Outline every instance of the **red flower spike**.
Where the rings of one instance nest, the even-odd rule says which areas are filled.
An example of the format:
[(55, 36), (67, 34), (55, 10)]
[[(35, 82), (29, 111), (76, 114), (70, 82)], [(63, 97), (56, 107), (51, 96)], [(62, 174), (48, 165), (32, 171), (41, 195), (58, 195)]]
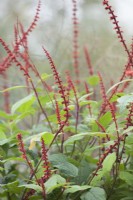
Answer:
[(110, 15), (110, 19), (115, 26), (114, 29), (115, 30), (117, 35), (120, 40), (119, 40), (122, 44), (124, 48), (127, 53), (128, 56), (131, 63), (133, 64), (132, 59), (130, 55), (130, 52), (129, 51), (126, 43), (122, 33), (124, 32), (122, 30), (121, 32), (121, 27), (119, 25), (119, 21), (117, 21), (117, 17), (114, 13), (114, 9), (113, 11), (112, 6), (109, 5), (109, 1), (105, 0), (103, 2), (104, 7), (105, 5), (105, 10), (108, 10), (108, 14)]
[(19, 144), (19, 150), (22, 154), (22, 157), (25, 161), (27, 158), (26, 151), (24, 145), (22, 135), (20, 132), (17, 136), (17, 138), (19, 142), (18, 146)]
[[(90, 92), (88, 86), (88, 85), (85, 81), (84, 85), (85, 85), (86, 94), (89, 94)], [(90, 116), (92, 116), (92, 113), (90, 104), (88, 104), (88, 107)], [(90, 96), (89, 96), (85, 99), (90, 100)]]
[(129, 107), (129, 111), (128, 115), (126, 119), (126, 122), (124, 130), (128, 128), (129, 126), (133, 126), (133, 103), (130, 103)]
[[(39, 0), (38, 3), (37, 10), (36, 8), (36, 13), (34, 17), (33, 21), (25, 33), (24, 31), (21, 38), (18, 41), (16, 37), (18, 36), (15, 36), (16, 43), (14, 47), (14, 49), (15, 50), (11, 51), (11, 55), (9, 51), (8, 53), (8, 49), (4, 48), (7, 51), (8, 55), (5, 59), (3, 63), (2, 64), (3, 68), (2, 71), (6, 71), (4, 70), (9, 67), (14, 60), (14, 57), (12, 57), (13, 54), (17, 52), (18, 52), (20, 45), (22, 45), (22, 43), (24, 43), (30, 33), (32, 32), (36, 25), (37, 20), (38, 22), (39, 16), (41, 5), (41, 0)], [(16, 32), (18, 32), (18, 28), (16, 28), (15, 33), (15, 35), (19, 33)], [(21, 25), (20, 22), (19, 25)]]
[(36, 191), (34, 189), (30, 189), (25, 195), (23, 199), (24, 200), (29, 200), (30, 197), (34, 195)]
[(72, 12), (73, 18), (72, 16), (73, 24), (73, 66), (75, 71), (76, 77), (76, 83), (78, 84), (80, 83), (79, 76), (79, 58), (78, 47), (79, 49), (78, 40), (79, 30), (78, 25), (77, 10), (77, 0), (72, 0), (73, 6), (73, 10), (72, 8), (73, 14)]
[[(98, 163), (97, 161), (97, 166), (96, 170), (92, 173), (92, 175), (91, 179), (89, 183), (92, 181), (95, 176), (97, 176), (98, 171), (104, 166), (102, 164), (105, 159), (109, 154), (113, 152), (117, 152), (119, 147), (120, 143), (121, 142), (125, 143), (126, 135), (127, 134), (123, 135), (120, 136), (118, 141), (114, 141), (114, 144), (109, 146), (106, 150), (101, 156), (99, 159)], [(117, 162), (121, 160), (121, 157), (117, 156)]]
[(87, 64), (88, 65), (89, 75), (93, 75), (94, 74), (92, 65), (89, 53), (87, 47), (85, 45), (84, 50), (84, 52)]
[[(57, 100), (56, 101), (56, 96), (54, 96), (55, 104), (56, 114), (58, 123), (61, 128), (62, 122), (60, 112), (59, 106)], [(66, 110), (65, 109), (65, 111), (66, 111)]]
[(103, 102), (101, 108), (100, 115), (101, 117), (101, 114), (104, 114), (106, 110), (105, 110), (108, 103), (107, 102), (107, 98), (104, 85), (102, 79), (101, 75), (99, 72), (98, 74), (100, 81), (100, 87), (102, 95)]
[(68, 104), (69, 103), (65, 94), (65, 90), (63, 85), (62, 82), (62, 81), (58, 73), (55, 65), (52, 59), (52, 58), (46, 49), (43, 47), (43, 49), (47, 58), (48, 58), (49, 62), (51, 66), (52, 71), (53, 69), (53, 74), (57, 84), (58, 84), (59, 92), (61, 95), (62, 100), (63, 98), (62, 104), (64, 104), (65, 113), (66, 119), (65, 121), (67, 122), (69, 117), (69, 113)]
[(49, 165), (48, 157), (47, 156), (47, 152), (43, 138), (41, 139), (42, 153), (42, 159), (44, 171), (44, 176), (42, 178), (45, 183), (48, 179), (49, 179), (51, 175), (51, 171)]
[(117, 138), (119, 138), (118, 126), (116, 118), (115, 111), (113, 104), (110, 103), (109, 100), (106, 95), (105, 89), (102, 78), (99, 72), (98, 74), (100, 81), (100, 85), (103, 99), (103, 103), (101, 107), (101, 109), (100, 116), (105, 113), (106, 106), (108, 105), (111, 113), (112, 114), (112, 118), (115, 124), (117, 134)]

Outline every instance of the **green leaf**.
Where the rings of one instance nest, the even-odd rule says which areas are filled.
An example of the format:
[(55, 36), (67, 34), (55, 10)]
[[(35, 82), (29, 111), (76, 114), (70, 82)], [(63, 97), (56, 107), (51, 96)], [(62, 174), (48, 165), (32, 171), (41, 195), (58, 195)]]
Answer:
[(51, 133), (45, 132), (43, 132), (42, 137), (46, 145), (49, 145), (52, 141), (54, 137), (55, 136)]
[(49, 155), (49, 160), (52, 164), (53, 166), (59, 169), (61, 173), (68, 177), (76, 177), (78, 174), (78, 168), (74, 165), (67, 161), (67, 157), (62, 154), (54, 154), (50, 156)]
[(57, 174), (54, 174), (54, 176), (53, 174), (45, 184), (46, 192), (47, 194), (50, 193), (55, 189), (62, 186), (66, 185), (66, 180), (64, 178)]
[(42, 187), (38, 186), (40, 185), (32, 184), (22, 184), (24, 185), (20, 185), (19, 187), (23, 187), (31, 189), (33, 189), (38, 192), (41, 192), (42, 191)]
[(122, 96), (124, 96), (124, 93), (117, 93), (113, 95), (110, 101), (111, 102), (113, 102), (111, 103), (118, 101), (116, 100)]
[(109, 125), (112, 120), (112, 114), (110, 112), (106, 112), (101, 118), (100, 116), (99, 123), (106, 129), (108, 125)]
[(99, 76), (95, 75), (91, 76), (90, 76), (87, 81), (91, 86), (95, 86), (98, 85), (99, 81)]
[(16, 115), (12, 115), (4, 112), (2, 111), (0, 111), (0, 117), (7, 119), (12, 120), (16, 117)]
[(42, 132), (42, 133), (34, 135), (35, 136), (31, 136), (25, 140), (29, 140), (30, 138), (30, 144), (29, 148), (30, 150), (34, 148), (37, 141), (38, 142), (39, 141), (40, 143), (42, 137), (46, 145), (49, 145), (52, 141), (54, 137), (55, 136), (51, 133), (47, 132)]
[(129, 82), (133, 81), (132, 79), (128, 79), (124, 80), (113, 85), (106, 93), (107, 94), (117, 86), (125, 82)]
[(28, 108), (30, 109), (21, 114), (17, 116), (14, 120), (12, 124), (14, 123), (15, 124), (19, 123), (19, 122), (25, 118), (30, 115), (33, 115), (35, 111), (33, 108)]
[(78, 168), (74, 165), (68, 162), (64, 162), (66, 163), (62, 163), (61, 165), (56, 165), (56, 166), (60, 171), (60, 172), (66, 176), (67, 177), (76, 177), (78, 174)]
[(76, 141), (82, 140), (84, 137), (88, 137), (92, 136), (103, 137), (101, 138), (106, 137), (106, 133), (98, 132), (88, 132), (86, 133), (82, 133), (74, 135), (70, 137), (69, 138), (69, 139), (64, 142), (64, 145), (67, 145), (72, 143)]
[(90, 189), (91, 187), (92, 186), (85, 185), (81, 186), (77, 185), (71, 185), (73, 186), (68, 186), (70, 187), (66, 189), (64, 193), (66, 194), (70, 193), (74, 193), (80, 191), (87, 190), (85, 189)]
[(11, 109), (11, 113), (14, 114), (16, 111), (23, 112), (21, 113), (25, 112), (30, 109), (32, 104), (34, 103), (35, 99), (34, 95), (32, 94), (29, 95), (22, 99), (18, 101), (13, 105)]
[(0, 93), (3, 93), (11, 90), (23, 88), (26, 88), (26, 86), (12, 86), (14, 87), (10, 87), (0, 91)]
[(53, 154), (48, 156), (49, 160), (52, 164), (53, 166), (57, 165), (62, 164), (62, 163), (67, 161), (67, 157), (63, 154), (59, 153), (60, 154)]
[(93, 187), (95, 188), (91, 188), (88, 192), (83, 193), (80, 198), (82, 199), (80, 200), (106, 200), (106, 195), (105, 191), (101, 188), (97, 187)]
[(112, 153), (108, 155), (104, 160), (102, 164), (103, 166), (102, 170), (104, 173), (109, 172), (111, 171), (112, 167), (116, 160), (116, 153)]
[[(91, 96), (93, 93), (92, 91), (91, 93), (87, 94), (84, 95), (79, 98), (78, 101), (79, 103), (83, 101), (86, 101), (87, 97)], [(91, 103), (91, 100), (90, 101)]]
[(79, 106), (89, 105), (91, 106), (95, 105), (94, 106), (99, 104), (95, 101), (89, 100), (84, 100), (79, 102)]
[(0, 131), (0, 140), (2, 140), (7, 138), (5, 134), (1, 129)]
[(127, 105), (128, 107), (129, 103), (133, 102), (133, 94), (127, 94), (129, 95), (125, 95), (119, 98), (117, 101), (119, 104), (118, 105), (120, 109), (121, 113), (126, 107)]
[(1, 172), (5, 169), (3, 167), (0, 167), (0, 172)]
[(8, 158), (4, 160), (0, 161), (3, 163), (5, 163), (11, 161), (17, 161), (24, 162), (24, 159), (20, 157), (11, 157), (9, 158)]
[(130, 173), (126, 171), (121, 171), (119, 175), (119, 178), (125, 181), (128, 185), (132, 186), (133, 184), (133, 174)]
[(4, 145), (10, 142), (11, 142), (12, 139), (10, 138), (6, 139), (4, 139), (0, 141), (0, 146)]
[(80, 185), (86, 182), (87, 181), (89, 176), (92, 171), (92, 169), (90, 167), (90, 163), (85, 160), (82, 160), (80, 164), (78, 172), (78, 176), (76, 177), (75, 178), (75, 182)]
[(46, 80), (54, 75), (51, 74), (43, 73), (42, 75), (41, 73), (41, 78), (42, 80)]
[(128, 128), (123, 131), (123, 134), (130, 132), (133, 130), (133, 126), (129, 126)]
[(4, 189), (6, 189), (6, 191), (14, 193), (17, 192), (21, 191), (20, 190), (18, 187), (19, 182), (17, 181), (12, 182), (7, 184), (3, 184), (0, 186)]
[(103, 171), (99, 170), (97, 173), (97, 177), (96, 175), (91, 182), (91, 186), (99, 186), (101, 181), (101, 179), (103, 176)]

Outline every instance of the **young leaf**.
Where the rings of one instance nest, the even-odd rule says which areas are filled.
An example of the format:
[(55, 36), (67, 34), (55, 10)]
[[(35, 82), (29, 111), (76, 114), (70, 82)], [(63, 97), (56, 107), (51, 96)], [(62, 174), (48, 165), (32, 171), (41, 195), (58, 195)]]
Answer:
[(43, 132), (39, 134), (37, 134), (27, 139), (30, 139), (30, 143), (29, 150), (32, 150), (34, 148), (37, 141), (41, 141), (41, 139), (42, 137), (46, 145), (49, 145), (53, 139), (54, 137), (55, 136), (51, 133), (47, 132)]
[(116, 160), (116, 153), (112, 153), (108, 155), (105, 159), (102, 164), (103, 166), (103, 167), (102, 169), (104, 173), (109, 172), (111, 171), (112, 167)]
[(94, 86), (98, 85), (99, 81), (99, 76), (95, 75), (92, 76), (91, 75), (88, 79), (88, 83), (92, 86)]

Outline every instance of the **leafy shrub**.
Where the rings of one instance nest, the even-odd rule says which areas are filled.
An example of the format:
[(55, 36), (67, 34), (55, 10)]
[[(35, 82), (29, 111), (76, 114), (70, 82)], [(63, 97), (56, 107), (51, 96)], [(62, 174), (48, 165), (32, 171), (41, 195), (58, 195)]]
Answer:
[[(5, 86), (2, 92), (4, 99), (4, 109), (0, 111), (1, 120), (0, 125), (0, 196), (2, 200), (6, 199), (11, 200), (19, 199), (24, 200), (44, 199), (51, 200), (61, 200), (65, 199), (74, 200), (107, 200), (132, 200), (133, 186), (133, 94), (126, 90), (132, 81), (133, 71), (133, 44), (131, 44), (131, 49), (128, 48), (115, 14), (109, 2), (104, 0), (103, 4), (109, 15), (119, 40), (127, 55), (128, 60), (118, 83), (114, 84), (106, 91), (103, 78), (99, 72), (95, 74), (92, 66), (87, 48), (85, 46), (84, 51), (89, 73), (89, 78), (85, 81), (81, 82), (78, 49), (78, 20), (76, 15), (77, 11), (77, 2), (73, 0), (73, 65), (76, 77), (75, 79), (70, 76), (71, 72), (67, 71), (65, 74), (65, 79), (60, 76), (55, 64), (49, 52), (43, 46), (43, 51), (49, 62), (55, 82), (53, 86), (49, 85), (47, 81), (52, 76), (47, 74), (40, 74), (36, 67), (32, 62), (28, 53), (28, 36), (34, 29), (38, 21), (41, 4), (39, 0), (37, 10), (33, 21), (26, 32), (20, 22), (14, 27), (15, 38), (14, 45), (12, 50), (1, 37), (0, 42), (7, 54), (1, 61), (0, 70), (2, 76), (6, 79), (8, 68), (15, 64), (23, 73), (26, 83), (27, 95), (12, 105), (10, 105), (10, 91), (14, 89), (22, 91), (20, 86), (9, 88)], [(101, 98), (97, 95), (98, 89), (101, 93)], [(21, 46), (24, 51), (19, 51)], [(34, 75), (37, 79), (37, 83), (35, 82)]]

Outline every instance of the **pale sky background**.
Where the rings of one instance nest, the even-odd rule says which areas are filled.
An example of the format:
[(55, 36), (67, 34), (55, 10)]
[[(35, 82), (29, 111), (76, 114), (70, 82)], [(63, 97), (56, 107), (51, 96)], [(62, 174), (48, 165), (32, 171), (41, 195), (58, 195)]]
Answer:
[(126, 32), (132, 35), (133, 35), (133, 0), (114, 0), (112, 1), (115, 7), (119, 17), (120, 21), (124, 28)]
[[(54, 23), (54, 16), (52, 12), (54, 8), (55, 12), (57, 6), (57, 8), (63, 8), (65, 7), (67, 11), (67, 15), (63, 19), (59, 21), (55, 21), (55, 27), (56, 27), (58, 23), (58, 30), (56, 30), (59, 35), (62, 31), (64, 36), (68, 34), (67, 29), (65, 27), (66, 33), (63, 28), (70, 24), (71, 26), (72, 20), (71, 22), (72, 14), (72, 0), (41, 0), (42, 2), (40, 17), (37, 29), (40, 33), (43, 29), (43, 36), (38, 35), (40, 36), (38, 37), (43, 37), (42, 40), (45, 44), (50, 39), (51, 41), (51, 38), (45, 38), (50, 35), (49, 34), (50, 30), (54, 32), (54, 27), (50, 25), (49, 30), (48, 27), (50, 18)], [(38, 0), (0, 0), (0, 16), (1, 18), (0, 23), (1, 31), (4, 27), (8, 26), (11, 27), (11, 31), (14, 24), (16, 21), (12, 23), (9, 23), (10, 19), (10, 11), (12, 14), (12, 9), (14, 4), (16, 8), (17, 9), (15, 17), (17, 20), (17, 16), (21, 19), (23, 24), (26, 22), (27, 16), (28, 18), (28, 24), (33, 19), (38, 1)], [(110, 4), (115, 8), (115, 12), (118, 16), (118, 20), (120, 21), (120, 25), (124, 31), (124, 34), (128, 35), (131, 37), (133, 34), (133, 0), (110, 0)], [(96, 3), (97, 1), (97, 8), (94, 4), (94, 7), (89, 10), (86, 9), (86, 11), (80, 9), (79, 5), (78, 10), (79, 18), (82, 17), (82, 12), (84, 12), (96, 20), (98, 24), (102, 23), (102, 18), (106, 19), (108, 26), (111, 31), (113, 30), (112, 27), (113, 27), (111, 23), (112, 22), (108, 23), (109, 19), (109, 17), (107, 13), (102, 4), (102, 0), (95, 0)], [(31, 40), (32, 38), (32, 43), (34, 43), (34, 38), (38, 39), (37, 38), (34, 34), (36, 34), (36, 30), (32, 33)], [(12, 32), (8, 34), (7, 35), (10, 41), (10, 39), (11, 38), (13, 33)], [(77, 0), (78, 4), (82, 3), (82, 0)], [(12, 8), (10, 8), (10, 5), (12, 5)], [(96, 22), (94, 26), (97, 26)], [(13, 12), (13, 16), (14, 14), (16, 12)], [(41, 42), (40, 40), (40, 44), (42, 44)], [(40, 53), (39, 48), (38, 51)], [(30, 2), (29, 4), (27, 3)]]
[[(117, 15), (118, 13), (119, 20), (122, 26), (123, 26), (127, 33), (132, 34), (133, 32), (133, 0), (110, 0), (110, 4), (112, 4), (115, 8)], [(45, 19), (46, 20), (51, 17), (52, 17), (52, 14), (50, 10), (49, 9), (50, 1), (52, 6), (54, 4), (58, 6), (56, 7), (60, 7), (64, 4), (67, 8), (68, 6), (68, 11), (71, 12), (69, 5), (71, 4), (71, 0), (42, 0), (42, 9), (45, 11), (41, 13), (42, 15)], [(7, 6), (8, 8), (8, 2), (16, 3), (16, 4), (20, 5), (28, 1), (26, 0), (0, 0), (0, 18), (5, 12)], [(103, 13), (103, 12), (102, 5), (102, 0), (98, 0), (95, 2), (99, 2), (99, 4), (96, 12), (94, 12), (96, 16), (100, 17), (100, 16), (102, 13), (105, 15), (106, 12)], [(35, 10), (34, 10), (36, 5), (38, 1), (37, 0), (33, 0), (33, 9), (31, 10), (29, 10), (29, 15), (30, 13), (34, 15)], [(77, 0), (78, 3), (82, 2), (82, 0)], [(8, 17), (8, 14), (5, 15)], [(71, 16), (71, 13), (70, 14)]]

